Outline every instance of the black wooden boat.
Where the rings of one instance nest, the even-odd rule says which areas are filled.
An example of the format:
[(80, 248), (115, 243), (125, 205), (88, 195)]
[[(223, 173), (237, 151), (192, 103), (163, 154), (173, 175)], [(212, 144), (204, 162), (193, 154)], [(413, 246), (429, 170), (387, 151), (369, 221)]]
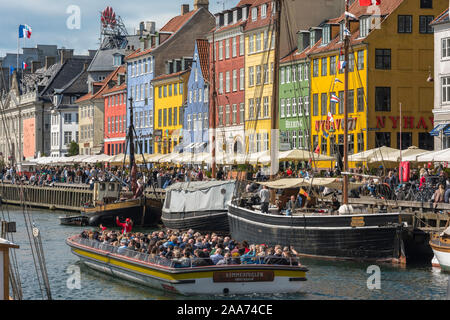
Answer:
[(60, 216), (59, 218), (61, 226), (62, 225), (68, 225), (83, 226), (87, 226), (89, 223), (89, 217), (85, 215), (78, 215), (76, 216)]
[(166, 196), (162, 212), (162, 222), (167, 228), (184, 230), (191, 229), (198, 231), (205, 232), (211, 231), (218, 232), (228, 232), (229, 230), (227, 211), (228, 211), (228, 205), (231, 200), (234, 191), (235, 181), (196, 181), (194, 182), (176, 183), (166, 189)]
[[(126, 183), (118, 177), (115, 177), (115, 181), (107, 182), (102, 182), (94, 184), (94, 194), (95, 202), (92, 207), (88, 206), (82, 209), (82, 214), (89, 216), (89, 225), (94, 226), (98, 226), (101, 224), (105, 226), (116, 226), (116, 218), (123, 219), (129, 218), (133, 221), (135, 225), (146, 226), (153, 226), (160, 222), (161, 215), (162, 201), (155, 199), (147, 198), (143, 191), (143, 184), (139, 184), (137, 180), (137, 169), (135, 159), (135, 146), (134, 135), (135, 131), (133, 121), (133, 102), (130, 97), (130, 123), (127, 136), (127, 144), (129, 147), (130, 182), (128, 186), (132, 194), (125, 196), (122, 191), (122, 186)], [(124, 155), (124, 161), (123, 166), (125, 166), (126, 155)]]
[(302, 214), (287, 216), (272, 214), (265, 214), (231, 203), (228, 215), (231, 234), (232, 238), (241, 241), (245, 240), (251, 243), (264, 243), (270, 246), (278, 244), (285, 246), (292, 246), (298, 251), (300, 255), (320, 258), (342, 260), (356, 260), (390, 262), (399, 262), (402, 255), (402, 240), (401, 236), (402, 226), (399, 213), (362, 214), (348, 215), (313, 214)]

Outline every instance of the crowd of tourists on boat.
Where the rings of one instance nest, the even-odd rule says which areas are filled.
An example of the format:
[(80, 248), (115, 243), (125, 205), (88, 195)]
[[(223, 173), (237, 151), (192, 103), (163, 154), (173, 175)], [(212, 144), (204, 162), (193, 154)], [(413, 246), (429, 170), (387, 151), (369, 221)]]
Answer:
[(109, 230), (101, 226), (101, 230), (85, 230), (79, 235), (83, 239), (87, 239), (100, 244), (116, 247), (118, 254), (129, 255), (130, 251), (138, 255), (142, 253), (148, 255), (150, 261), (161, 261), (176, 268), (196, 267), (213, 265), (246, 264), (300, 265), (295, 248), (278, 246), (270, 247), (264, 244), (249, 244), (245, 241), (239, 242), (232, 239), (228, 236), (222, 236), (215, 233), (202, 234), (191, 230), (181, 232), (174, 230), (157, 231), (147, 234), (139, 232), (127, 232), (127, 226), (132, 222), (128, 219), (126, 223), (117, 223), (123, 227), (122, 233), (116, 230)]

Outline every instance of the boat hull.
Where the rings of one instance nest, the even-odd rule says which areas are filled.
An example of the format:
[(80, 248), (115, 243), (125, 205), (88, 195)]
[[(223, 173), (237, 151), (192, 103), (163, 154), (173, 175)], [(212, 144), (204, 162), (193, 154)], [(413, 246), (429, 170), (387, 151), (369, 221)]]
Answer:
[(163, 210), (161, 219), (163, 223), (167, 228), (183, 230), (191, 229), (202, 232), (228, 232), (229, 228), (227, 212), (226, 210), (210, 211), (188, 212), (182, 212), (168, 213)]
[(246, 240), (251, 243), (264, 243), (270, 246), (278, 244), (285, 246), (293, 246), (296, 251), (303, 256), (307, 256), (328, 259), (397, 262), (400, 257), (401, 245), (401, 226), (398, 222), (400, 214), (382, 214), (334, 216), (296, 216), (290, 217), (275, 215), (263, 214), (230, 204), (228, 214), (231, 234), (232, 238), (238, 241)]
[(432, 240), (431, 242), (430, 240), (430, 245), (437, 260), (440, 266), (443, 271), (450, 272), (450, 245), (441, 243), (437, 240)]
[(137, 259), (94, 248), (74, 242), (70, 238), (65, 241), (71, 248), (72, 252), (79, 257), (81, 261), (91, 268), (115, 277), (121, 278), (153, 288), (183, 295), (200, 294), (198, 295), (250, 294), (259, 293), (263, 294), (278, 293), (290, 293), (301, 292), (303, 281), (306, 281), (306, 268), (301, 266), (245, 265), (212, 266), (185, 268), (172, 268), (159, 266)]
[(162, 204), (158, 201), (150, 199), (137, 199), (135, 200), (130, 200), (104, 205), (100, 205), (94, 208), (86, 208), (81, 212), (89, 217), (89, 226), (98, 226), (101, 224), (108, 227), (116, 226), (116, 216), (122, 221), (128, 218), (132, 219), (135, 225), (150, 226), (154, 226), (160, 222)]

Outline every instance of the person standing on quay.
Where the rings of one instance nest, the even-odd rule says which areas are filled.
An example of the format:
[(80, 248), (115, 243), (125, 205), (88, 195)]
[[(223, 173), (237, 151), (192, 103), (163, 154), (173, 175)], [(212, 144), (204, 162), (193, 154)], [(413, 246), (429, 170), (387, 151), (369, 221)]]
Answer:
[(269, 202), (270, 194), (267, 186), (263, 186), (263, 188), (260, 192), (261, 204), (261, 212), (264, 213), (269, 213)]

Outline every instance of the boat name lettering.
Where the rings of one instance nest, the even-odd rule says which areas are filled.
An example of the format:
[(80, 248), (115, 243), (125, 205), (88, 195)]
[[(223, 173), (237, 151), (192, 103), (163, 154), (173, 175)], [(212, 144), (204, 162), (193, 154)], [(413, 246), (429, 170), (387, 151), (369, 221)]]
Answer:
[(273, 281), (274, 277), (273, 271), (264, 271), (232, 272), (226, 271), (224, 272), (214, 272), (213, 277), (213, 282), (245, 282), (266, 281)]
[(364, 217), (352, 217), (351, 224), (352, 227), (364, 227), (365, 225)]

